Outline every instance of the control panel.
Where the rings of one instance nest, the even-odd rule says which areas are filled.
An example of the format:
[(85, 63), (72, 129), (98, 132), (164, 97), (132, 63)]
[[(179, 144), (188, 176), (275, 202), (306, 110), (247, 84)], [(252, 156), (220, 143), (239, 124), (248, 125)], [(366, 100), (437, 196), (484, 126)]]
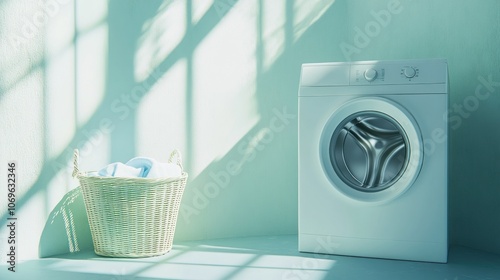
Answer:
[(427, 67), (424, 65), (417, 62), (411, 64), (384, 63), (378, 64), (375, 63), (371, 64), (351, 64), (350, 75), (350, 85), (402, 84), (423, 83), (441, 83), (445, 82), (446, 77), (442, 77), (442, 74), (435, 75), (441, 70), (436, 70), (435, 67)]
[(301, 73), (301, 86), (306, 87), (352, 86), (388, 85), (436, 84), (447, 84), (447, 65), (445, 60), (416, 60), (392, 61), (366, 61), (347, 63), (318, 63), (304, 64)]

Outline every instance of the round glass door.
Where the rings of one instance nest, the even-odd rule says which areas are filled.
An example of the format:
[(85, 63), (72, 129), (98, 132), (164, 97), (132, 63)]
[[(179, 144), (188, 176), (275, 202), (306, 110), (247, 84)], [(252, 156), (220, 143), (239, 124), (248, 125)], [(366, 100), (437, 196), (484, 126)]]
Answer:
[(392, 101), (382, 98), (359, 98), (346, 103), (335, 110), (325, 125), (320, 142), (320, 157), (324, 171), (334, 187), (346, 196), (358, 201), (371, 202), (383, 202), (388, 201), (402, 194), (411, 186), (418, 176), (423, 160), (423, 143), (418, 125), (411, 115), (400, 105)]
[(350, 116), (341, 123), (333, 133), (330, 144), (330, 157), (331, 163), (335, 171), (348, 186), (361, 191), (370, 192), (380, 191), (386, 189), (392, 185), (400, 178), (408, 163), (408, 142), (406, 134), (398, 123), (388, 115), (377, 112), (362, 112)]

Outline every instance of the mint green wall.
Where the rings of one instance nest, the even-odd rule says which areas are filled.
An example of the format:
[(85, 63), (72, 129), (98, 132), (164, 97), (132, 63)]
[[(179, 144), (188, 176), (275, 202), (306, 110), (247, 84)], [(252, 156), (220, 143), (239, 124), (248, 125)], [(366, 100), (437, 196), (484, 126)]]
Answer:
[[(23, 258), (32, 258), (37, 254), (36, 243), (40, 243), (41, 256), (70, 251), (88, 249), (91, 245), (83, 215), (75, 215), (75, 228), (67, 227), (60, 214), (82, 210), (82, 200), (74, 190), (77, 184), (70, 176), (72, 148), (81, 149), (82, 170), (92, 170), (114, 161), (125, 161), (134, 156), (143, 155), (166, 160), (170, 148), (179, 148), (184, 156), (185, 167), (190, 175), (177, 226), (176, 239), (181, 240), (274, 234), (295, 234), (297, 230), (297, 96), (300, 65), (305, 62), (423, 58), (448, 58), (450, 77), (450, 239), (452, 243), (500, 253), (500, 226), (498, 222), (500, 190), (495, 176), (498, 172), (500, 155), (498, 126), (500, 66), (500, 1), (419, 1), (273, 0), (157, 1), (46, 0), (59, 5), (57, 12), (46, 8), (47, 20), (36, 34), (40, 41), (27, 40), (28, 48), (14, 53), (19, 61), (27, 61), (31, 75), (10, 71), (14, 62), (0, 61), (2, 78), (0, 85), (0, 126), (10, 138), (3, 138), (0, 146), (2, 165), (12, 158), (24, 165), (24, 181), (19, 194), (20, 216), (31, 222), (31, 230), (23, 229), (20, 236), (24, 241)], [(4, 1), (2, 19), (9, 19), (11, 12), (29, 21), (41, 7), (26, 10), (27, 2)], [(21, 33), (20, 24), (3, 25), (0, 34), (5, 39)], [(13, 74), (22, 87), (9, 86)], [(2, 46), (2, 56), (12, 53), (10, 47)], [(29, 110), (17, 106), (21, 101), (31, 104)], [(1, 212), (2, 229), (7, 214)]]

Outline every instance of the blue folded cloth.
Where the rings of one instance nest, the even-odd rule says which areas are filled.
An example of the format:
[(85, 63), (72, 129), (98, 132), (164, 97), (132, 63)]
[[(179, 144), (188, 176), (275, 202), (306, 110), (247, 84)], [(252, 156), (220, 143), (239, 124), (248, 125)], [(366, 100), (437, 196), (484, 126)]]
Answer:
[(98, 176), (115, 177), (131, 177), (154, 178), (173, 177), (177, 177), (181, 176), (182, 172), (181, 168), (177, 165), (172, 163), (165, 163), (159, 162), (151, 158), (143, 157), (137, 157), (130, 160), (125, 164), (118, 162), (112, 163), (103, 168), (97, 172)]

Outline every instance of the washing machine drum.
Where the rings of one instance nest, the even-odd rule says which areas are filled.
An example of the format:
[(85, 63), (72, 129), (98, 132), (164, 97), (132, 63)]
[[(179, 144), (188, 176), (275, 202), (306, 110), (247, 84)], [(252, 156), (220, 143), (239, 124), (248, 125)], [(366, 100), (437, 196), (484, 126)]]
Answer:
[(422, 160), (422, 144), (420, 131), (416, 122), (409, 112), (396, 103), (382, 98), (363, 98), (346, 103), (333, 113), (324, 128), (321, 143), (320, 153), (325, 173), (335, 187), (343, 194), (357, 201), (374, 202), (384, 202), (395, 198), (403, 193), (411, 186), (418, 175)]

